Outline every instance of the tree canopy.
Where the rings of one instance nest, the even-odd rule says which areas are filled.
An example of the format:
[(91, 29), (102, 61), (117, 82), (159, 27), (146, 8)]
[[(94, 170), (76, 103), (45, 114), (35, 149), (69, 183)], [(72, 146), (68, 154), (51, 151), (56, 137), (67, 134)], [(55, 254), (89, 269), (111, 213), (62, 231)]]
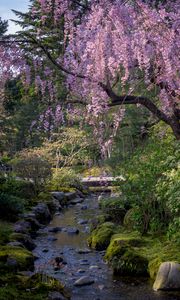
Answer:
[[(35, 86), (44, 94), (48, 91), (50, 97), (56, 97), (57, 91), (57, 83), (59, 78), (65, 77), (67, 90), (69, 95), (68, 101), (81, 104), (86, 106), (86, 117), (91, 125), (99, 124), (103, 132), (103, 117), (113, 105), (121, 107), (114, 114), (114, 123), (111, 138), (115, 133), (124, 114), (124, 105), (133, 104), (145, 106), (157, 119), (162, 120), (171, 127), (176, 138), (180, 139), (179, 70), (180, 65), (178, 53), (180, 52), (179, 23), (179, 1), (170, 1), (156, 2), (139, 0), (133, 1), (122, 1), (99, 0), (85, 1), (39, 0), (33, 2), (28, 14), (29, 30), (24, 30), (17, 36), (12, 39), (13, 43), (7, 48), (8, 43), (1, 43), (0, 58), (2, 65), (3, 78), (6, 79), (9, 73), (21, 73), (25, 84), (29, 86), (34, 82)], [(50, 63), (47, 67), (47, 58)], [(9, 53), (6, 57), (4, 52)], [(49, 31), (46, 30), (49, 25)], [(32, 31), (31, 26), (34, 26)]]

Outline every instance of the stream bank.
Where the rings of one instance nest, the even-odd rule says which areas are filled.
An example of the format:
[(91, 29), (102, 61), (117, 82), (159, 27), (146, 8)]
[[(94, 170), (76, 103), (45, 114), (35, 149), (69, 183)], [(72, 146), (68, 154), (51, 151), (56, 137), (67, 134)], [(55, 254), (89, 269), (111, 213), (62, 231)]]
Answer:
[[(138, 278), (120, 277), (114, 276), (111, 270), (103, 259), (104, 251), (98, 251), (92, 250), (87, 247), (87, 241), (90, 231), (90, 223), (99, 212), (98, 203), (97, 199), (99, 195), (92, 195), (85, 198), (84, 201), (77, 201), (61, 212), (56, 214), (48, 226), (39, 230), (37, 238), (35, 239), (36, 247), (33, 253), (37, 258), (35, 262), (35, 271), (44, 273), (54, 277), (64, 283), (71, 292), (72, 300), (123, 300), (179, 300), (180, 296), (176, 293), (159, 291), (155, 293), (152, 289), (152, 283), (147, 278), (143, 277)], [(82, 276), (86, 276), (85, 279), (87, 285), (78, 286), (77, 282)], [(59, 269), (54, 263), (57, 258), (61, 259), (63, 263)]]

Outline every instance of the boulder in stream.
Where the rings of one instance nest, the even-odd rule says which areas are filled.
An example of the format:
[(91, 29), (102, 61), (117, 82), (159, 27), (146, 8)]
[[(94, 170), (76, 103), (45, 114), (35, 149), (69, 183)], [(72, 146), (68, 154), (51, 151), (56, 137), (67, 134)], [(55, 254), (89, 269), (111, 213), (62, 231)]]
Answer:
[(176, 262), (165, 262), (160, 265), (153, 287), (154, 290), (180, 290), (180, 264)]
[(47, 204), (43, 203), (38, 203), (34, 208), (33, 206), (33, 211), (37, 219), (40, 223), (45, 224), (49, 223), (49, 221), (50, 221), (52, 217), (51, 215), (48, 207)]

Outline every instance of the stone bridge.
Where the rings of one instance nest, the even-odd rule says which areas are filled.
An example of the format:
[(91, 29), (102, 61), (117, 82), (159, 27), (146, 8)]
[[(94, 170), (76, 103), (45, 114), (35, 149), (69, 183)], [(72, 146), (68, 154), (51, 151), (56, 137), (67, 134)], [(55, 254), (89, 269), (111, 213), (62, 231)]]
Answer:
[(88, 176), (90, 177), (86, 177), (82, 178), (82, 182), (85, 186), (90, 187), (101, 187), (105, 186), (106, 187), (116, 185), (116, 183), (123, 182), (125, 179), (121, 176), (114, 177), (108, 176), (98, 176), (96, 177), (92, 176)]

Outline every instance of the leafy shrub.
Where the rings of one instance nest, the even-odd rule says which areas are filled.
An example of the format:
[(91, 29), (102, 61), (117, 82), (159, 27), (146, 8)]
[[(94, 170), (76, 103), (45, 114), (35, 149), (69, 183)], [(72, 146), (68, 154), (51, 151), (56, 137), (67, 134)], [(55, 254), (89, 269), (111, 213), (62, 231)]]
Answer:
[(121, 174), (126, 178), (125, 182), (121, 184), (121, 189), (123, 193), (123, 197), (130, 202), (131, 206), (138, 208), (138, 214), (133, 215), (135, 216), (137, 228), (141, 233), (145, 233), (148, 231), (156, 232), (166, 230), (168, 225), (176, 211), (179, 210), (178, 198), (180, 193), (180, 186), (178, 183), (179, 171), (177, 171), (177, 164), (179, 160), (179, 147), (172, 134), (167, 131), (164, 125), (162, 128), (159, 124), (155, 129), (152, 135), (143, 147), (142, 146), (137, 149), (133, 156), (122, 165)]
[(82, 186), (80, 178), (72, 169), (66, 168), (63, 168), (59, 169), (55, 169), (53, 173), (52, 178), (49, 185), (51, 190), (59, 190), (63, 187), (64, 188), (72, 187), (73, 188), (82, 189)]
[(48, 161), (44, 159), (39, 155), (35, 152), (32, 150), (25, 150), (20, 152), (17, 158), (12, 161), (13, 165), (13, 168), (15, 172), (19, 177), (33, 182), (35, 186), (37, 192), (41, 190), (42, 187), (46, 182), (51, 175), (51, 166)]
[(12, 230), (11, 225), (5, 222), (0, 222), (0, 245), (3, 245), (9, 242), (9, 237), (12, 232)]
[(121, 198), (105, 198), (100, 201), (100, 207), (106, 215), (108, 215), (113, 221), (118, 223), (122, 223), (125, 215), (126, 211), (124, 207), (124, 204)]
[(3, 193), (0, 193), (0, 218), (4, 220), (12, 221), (16, 221), (18, 218), (18, 214), (22, 213), (24, 209), (24, 200), (18, 197), (17, 197)]
[(18, 180), (12, 177), (3, 177), (5, 178), (0, 178), (0, 191), (4, 193), (12, 195), (17, 197), (29, 199), (33, 198), (35, 195), (35, 190), (34, 185), (33, 183), (22, 180)]

